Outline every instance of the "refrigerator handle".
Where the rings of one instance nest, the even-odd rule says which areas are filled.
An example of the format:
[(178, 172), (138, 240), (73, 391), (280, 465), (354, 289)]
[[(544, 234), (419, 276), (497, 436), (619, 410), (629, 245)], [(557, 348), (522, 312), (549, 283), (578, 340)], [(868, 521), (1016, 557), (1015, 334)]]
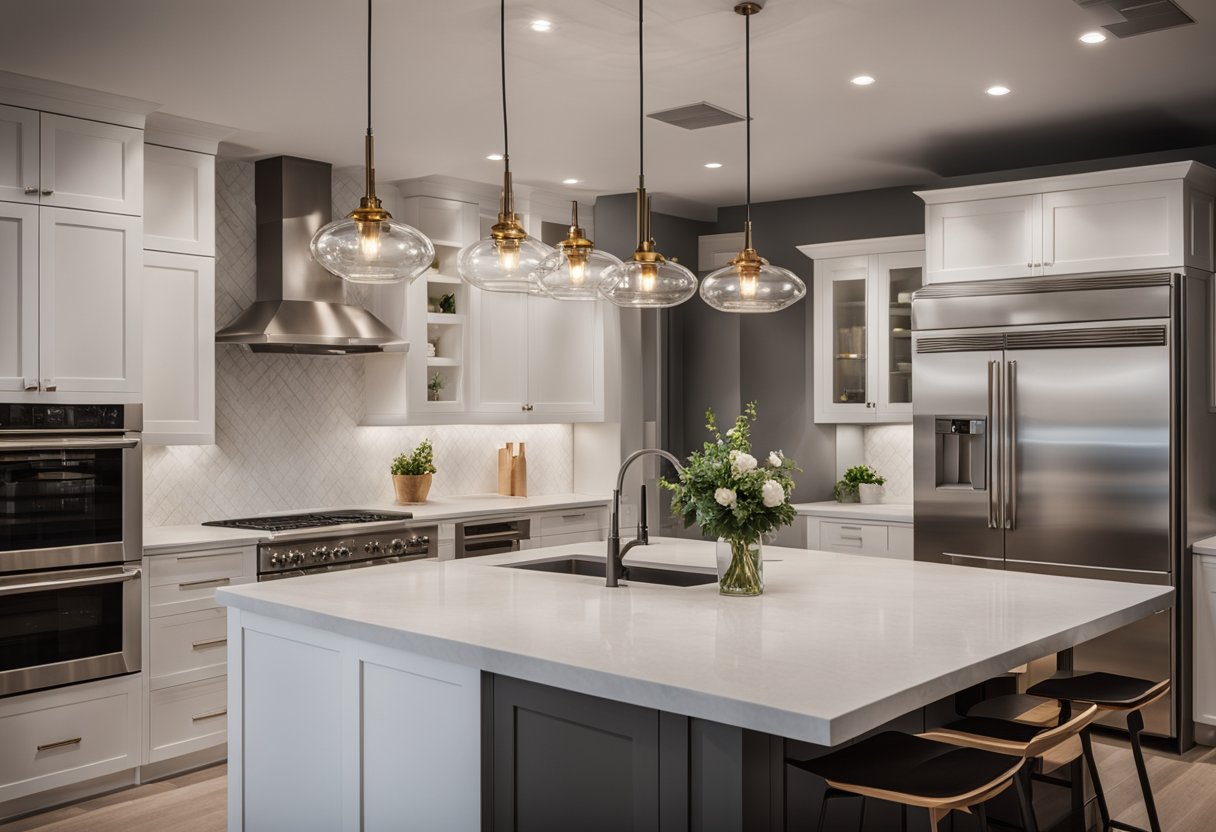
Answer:
[(1016, 529), (1017, 517), (1017, 488), (1018, 484), (1017, 463), (1017, 360), (1012, 360), (1007, 363), (1007, 378), (1005, 402), (1006, 412), (1004, 435), (1007, 443), (1005, 455), (1007, 479), (1004, 487), (1006, 506), (1004, 528), (1009, 529)]
[(988, 478), (988, 529), (1000, 529), (998, 513), (998, 494), (1002, 484), (1000, 462), (1000, 447), (1003, 441), (1002, 434), (997, 430), (995, 421), (1000, 411), (999, 392), (1000, 384), (999, 361), (988, 361), (987, 391), (986, 436), (990, 468)]

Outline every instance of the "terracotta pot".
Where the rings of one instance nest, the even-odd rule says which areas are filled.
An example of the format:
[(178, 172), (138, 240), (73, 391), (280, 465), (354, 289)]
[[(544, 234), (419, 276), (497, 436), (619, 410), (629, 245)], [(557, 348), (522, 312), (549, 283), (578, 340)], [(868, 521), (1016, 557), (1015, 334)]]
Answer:
[(392, 475), (397, 504), (410, 504), (425, 503), (432, 483), (432, 473), (421, 475)]

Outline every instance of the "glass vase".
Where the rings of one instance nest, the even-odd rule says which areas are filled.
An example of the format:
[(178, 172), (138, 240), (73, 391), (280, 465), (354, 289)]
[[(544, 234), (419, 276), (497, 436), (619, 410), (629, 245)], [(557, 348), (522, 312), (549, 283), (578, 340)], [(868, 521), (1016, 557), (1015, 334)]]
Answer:
[(716, 559), (720, 593), (724, 595), (737, 596), (758, 596), (764, 592), (761, 539), (756, 538), (747, 540), (735, 540), (719, 539), (716, 544)]

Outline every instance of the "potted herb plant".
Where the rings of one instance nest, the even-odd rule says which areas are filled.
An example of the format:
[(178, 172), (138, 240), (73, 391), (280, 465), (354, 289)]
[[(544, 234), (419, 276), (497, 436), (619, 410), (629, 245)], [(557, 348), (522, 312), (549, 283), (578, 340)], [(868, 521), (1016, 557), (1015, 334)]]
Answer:
[(441, 400), (440, 397), (441, 392), (445, 386), (445, 382), (443, 377), (439, 372), (435, 372), (428, 380), (427, 387), (428, 394), (427, 395), (428, 401), (437, 402)]
[(833, 494), (837, 502), (860, 502), (864, 504), (873, 504), (882, 502), (883, 489), (886, 479), (868, 465), (859, 465), (847, 469), (842, 479), (835, 484)]
[(413, 504), (426, 502), (436, 468), (434, 464), (432, 442), (428, 439), (420, 442), (410, 454), (400, 453), (394, 460), (391, 466), (396, 499), (399, 504)]
[(789, 499), (794, 486), (792, 472), (800, 469), (780, 451), (771, 452), (762, 463), (751, 454), (750, 427), (757, 420), (756, 405), (752, 401), (724, 434), (720, 432), (712, 409), (706, 413), (706, 427), (711, 437), (700, 450), (690, 454), (687, 465), (674, 483), (663, 478), (659, 483), (673, 494), (672, 510), (687, 526), (697, 523), (705, 535), (717, 538), (717, 561), (720, 592), (725, 595), (752, 596), (761, 594), (764, 588), (761, 549), (762, 536), (792, 523), (797, 515)]

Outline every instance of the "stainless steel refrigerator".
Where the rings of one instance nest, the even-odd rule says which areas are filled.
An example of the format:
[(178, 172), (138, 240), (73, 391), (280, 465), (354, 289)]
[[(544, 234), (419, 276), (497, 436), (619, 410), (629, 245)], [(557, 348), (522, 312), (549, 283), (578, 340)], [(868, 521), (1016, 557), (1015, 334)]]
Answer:
[(916, 292), (913, 303), (915, 559), (962, 565), (1176, 586), (1175, 607), (1074, 649), (1073, 667), (1174, 680), (1172, 697), (1145, 713), (1148, 730), (1188, 747), (1192, 743), (1190, 649), (1191, 584), (1190, 543), (1216, 532), (1211, 458), (1216, 450), (1216, 423), (1212, 398), (1209, 273), (1187, 272), (1044, 277), (933, 285)]

